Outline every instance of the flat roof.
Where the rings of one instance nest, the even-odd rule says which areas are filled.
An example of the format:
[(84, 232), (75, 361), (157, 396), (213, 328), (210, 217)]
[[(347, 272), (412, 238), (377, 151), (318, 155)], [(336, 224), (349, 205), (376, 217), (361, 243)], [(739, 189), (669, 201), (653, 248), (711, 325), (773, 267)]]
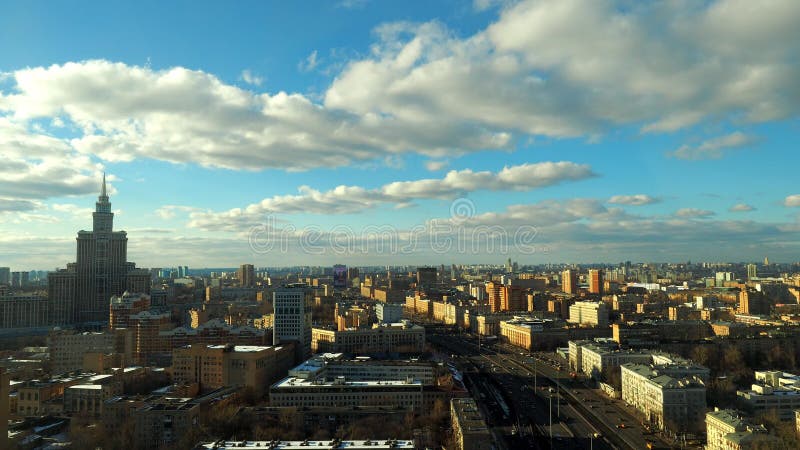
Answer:
[(410, 440), (395, 440), (377, 439), (375, 440), (364, 440), (342, 441), (337, 440), (327, 441), (226, 441), (207, 443), (201, 444), (201, 447), (212, 449), (227, 449), (244, 448), (252, 450), (306, 450), (309, 448), (324, 450), (332, 450), (345, 449), (350, 450), (383, 449), (414, 449), (414, 441)]

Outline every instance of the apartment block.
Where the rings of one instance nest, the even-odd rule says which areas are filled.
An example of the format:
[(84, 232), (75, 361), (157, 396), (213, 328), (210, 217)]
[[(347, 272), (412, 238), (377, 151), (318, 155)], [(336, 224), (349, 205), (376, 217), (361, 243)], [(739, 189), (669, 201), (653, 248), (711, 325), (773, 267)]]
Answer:
[(313, 353), (324, 352), (361, 353), (418, 353), (424, 351), (425, 341), (425, 331), (424, 327), (405, 321), (399, 323), (385, 324), (375, 324), (372, 328), (362, 329), (349, 329), (341, 331), (316, 328), (312, 328), (311, 345)]
[(490, 450), (494, 448), (492, 436), (480, 412), (474, 399), (469, 398), (456, 398), (451, 400), (450, 407), (450, 413), (455, 445), (458, 450)]

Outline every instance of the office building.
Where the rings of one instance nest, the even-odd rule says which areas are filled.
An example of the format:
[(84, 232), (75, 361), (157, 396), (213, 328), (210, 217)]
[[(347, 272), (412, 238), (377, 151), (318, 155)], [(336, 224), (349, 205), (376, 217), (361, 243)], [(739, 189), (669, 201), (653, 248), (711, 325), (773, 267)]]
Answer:
[(589, 293), (594, 294), (602, 295), (603, 293), (604, 282), (603, 271), (598, 269), (590, 269), (588, 273), (589, 289)]
[(291, 371), (288, 376), (270, 387), (270, 405), (277, 407), (290, 407), (299, 408), (382, 406), (386, 408), (404, 409), (411, 411), (422, 411), (424, 398), (424, 386), (423, 382), (410, 376), (405, 378), (385, 377), (366, 378), (362, 377), (350, 379), (343, 375), (332, 377), (327, 375), (326, 364), (318, 360), (327, 356), (321, 355), (313, 359), (305, 362)]
[(425, 343), (425, 331), (424, 327), (405, 321), (397, 323), (381, 324), (375, 324), (372, 328), (348, 329), (340, 331), (317, 328), (313, 328), (311, 348), (312, 352), (337, 352), (359, 354), (388, 353), (418, 353), (424, 351)]
[(263, 346), (217, 345), (204, 345), (197, 344), (173, 349), (172, 354), (172, 374), (174, 382), (180, 384), (199, 383), (201, 390), (213, 390), (228, 386), (252, 388), (258, 396), (263, 395), (267, 386), (285, 376), (294, 363), (295, 352), (292, 344), (278, 347)]
[(628, 363), (621, 365), (621, 373), (622, 399), (643, 414), (645, 422), (660, 430), (669, 430), (673, 432), (701, 432), (706, 406), (706, 387), (702, 380), (697, 377), (674, 378), (659, 372), (657, 368), (641, 364)]
[(800, 376), (780, 371), (755, 371), (755, 382), (749, 390), (741, 390), (737, 391), (738, 400), (748, 409), (755, 413), (772, 412), (776, 413), (781, 420), (790, 420), (794, 418), (794, 411), (800, 408)]
[(602, 327), (607, 327), (609, 322), (609, 315), (608, 306), (601, 302), (593, 302), (584, 301), (580, 302), (576, 302), (569, 307), (569, 317), (568, 322), (582, 325), (586, 325)]
[(54, 331), (48, 335), (48, 343), (51, 365), (51, 373), (58, 374), (75, 371), (83, 369), (84, 353), (118, 353), (124, 356), (126, 365), (132, 362), (133, 340), (130, 330), (121, 329), (104, 332), (86, 332), (80, 333), (68, 330)]
[(758, 277), (756, 264), (748, 264), (747, 267), (747, 274), (748, 280), (752, 280)]
[(39, 295), (24, 293), (0, 295), (0, 329), (27, 328), (39, 328), (48, 327), (50, 323), (49, 304), (48, 299)]
[(253, 264), (242, 264), (239, 268), (237, 272), (237, 276), (240, 287), (246, 287), (251, 288), (255, 286), (255, 272)]
[(276, 289), (273, 293), (274, 320), (273, 329), (273, 345), (279, 345), (285, 342), (297, 342), (296, 350), (300, 360), (310, 358), (312, 341), (312, 310), (314, 298), (313, 291), (304, 284), (293, 284)]
[(10, 285), (11, 283), (11, 272), (9, 267), (0, 267), (0, 285)]
[(494, 440), (482, 416), (474, 399), (468, 397), (466, 398), (457, 398), (451, 399), (450, 408), (450, 413), (453, 432), (453, 439), (457, 450), (490, 450), (494, 448)]

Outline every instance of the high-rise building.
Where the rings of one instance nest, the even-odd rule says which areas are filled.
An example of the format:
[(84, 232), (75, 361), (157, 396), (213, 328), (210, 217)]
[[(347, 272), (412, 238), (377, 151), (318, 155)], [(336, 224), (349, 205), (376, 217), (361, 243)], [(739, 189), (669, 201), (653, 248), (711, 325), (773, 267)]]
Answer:
[(111, 296), (123, 294), (128, 284), (128, 276), (135, 268), (135, 264), (127, 262), (127, 234), (123, 231), (113, 231), (113, 214), (106, 187), (106, 179), (104, 174), (100, 193), (93, 216), (93, 231), (79, 231), (77, 238), (77, 261), (73, 264), (69, 264), (67, 270), (52, 273), (48, 276), (50, 297), (60, 303), (53, 305), (55, 311), (73, 310), (66, 316), (57, 316), (55, 320), (67, 323), (77, 323), (101, 326), (106, 323), (109, 317), (109, 304)]
[(576, 294), (578, 289), (578, 285), (577, 274), (574, 270), (567, 269), (562, 272), (562, 281), (561, 279), (562, 291), (565, 293), (572, 294)]
[(251, 287), (255, 286), (255, 275), (254, 266), (251, 264), (242, 264), (239, 268), (237, 274), (239, 283), (241, 287)]
[(603, 277), (603, 271), (598, 269), (589, 269), (589, 292), (593, 294), (603, 294), (603, 286), (604, 282)]
[(348, 284), (348, 271), (346, 265), (337, 264), (333, 266), (333, 287), (337, 289), (342, 289), (347, 288)]
[(607, 327), (609, 318), (608, 306), (604, 303), (600, 302), (577, 302), (569, 307), (569, 318), (567, 322), (585, 325), (591, 325), (601, 327)]
[(417, 267), (417, 288), (423, 287), (427, 288), (436, 285), (438, 280), (437, 277), (437, 269), (434, 267)]
[(748, 264), (747, 267), (747, 274), (748, 280), (753, 280), (751, 279), (757, 278), (757, 268), (756, 264)]
[(273, 295), (274, 321), (273, 328), (273, 344), (278, 345), (282, 342), (288, 342), (293, 341), (297, 343), (296, 349), (300, 360), (311, 356), (312, 326), (312, 310), (314, 298), (313, 290), (304, 284), (291, 284), (274, 290)]
[(10, 285), (11, 281), (11, 272), (9, 267), (0, 267), (0, 284)]

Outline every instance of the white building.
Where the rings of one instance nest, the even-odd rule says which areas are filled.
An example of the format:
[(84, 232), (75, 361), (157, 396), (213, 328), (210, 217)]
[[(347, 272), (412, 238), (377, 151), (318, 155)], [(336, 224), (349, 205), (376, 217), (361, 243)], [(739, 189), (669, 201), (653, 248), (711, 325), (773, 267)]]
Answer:
[(746, 421), (734, 410), (722, 410), (717, 409), (706, 413), (705, 419), (706, 427), (707, 441), (706, 450), (741, 450), (753, 448), (753, 443), (757, 441), (761, 438), (765, 438), (766, 429), (761, 425), (754, 426)]
[(656, 427), (663, 430), (696, 432), (701, 430), (706, 406), (706, 390), (705, 385), (699, 377), (676, 378), (659, 373), (658, 369), (645, 365), (628, 363), (621, 366), (622, 394), (622, 399), (637, 409), (645, 416), (644, 420)]
[(569, 307), (569, 317), (568, 322), (577, 324), (603, 327), (607, 327), (609, 323), (609, 315), (608, 306), (601, 302), (577, 302)]
[(396, 323), (401, 321), (403, 317), (403, 304), (398, 304), (380, 303), (380, 302), (376, 304), (376, 314), (377, 318), (380, 323)]
[(741, 402), (756, 413), (774, 410), (781, 420), (791, 420), (794, 416), (794, 410), (800, 409), (800, 376), (779, 371), (755, 371), (756, 383), (752, 385), (750, 390), (737, 391), (737, 396)]
[(281, 342), (294, 341), (298, 343), (298, 349), (302, 359), (310, 357), (311, 353), (312, 329), (312, 311), (314, 296), (313, 291), (304, 284), (292, 284), (275, 290), (273, 294), (274, 319), (273, 328), (273, 344), (278, 346)]

